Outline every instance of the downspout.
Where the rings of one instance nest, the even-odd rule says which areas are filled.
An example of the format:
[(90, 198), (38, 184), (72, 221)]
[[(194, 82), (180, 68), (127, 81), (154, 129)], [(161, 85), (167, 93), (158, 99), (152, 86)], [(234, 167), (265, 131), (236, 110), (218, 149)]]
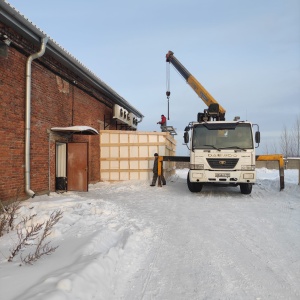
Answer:
[(31, 65), (33, 60), (40, 57), (44, 55), (46, 49), (46, 45), (49, 37), (42, 38), (42, 42), (40, 51), (29, 56), (27, 60), (26, 69), (26, 91), (25, 126), (25, 191), (27, 195), (33, 198), (35, 194), (30, 188), (30, 134), (31, 126), (30, 128), (31, 120)]

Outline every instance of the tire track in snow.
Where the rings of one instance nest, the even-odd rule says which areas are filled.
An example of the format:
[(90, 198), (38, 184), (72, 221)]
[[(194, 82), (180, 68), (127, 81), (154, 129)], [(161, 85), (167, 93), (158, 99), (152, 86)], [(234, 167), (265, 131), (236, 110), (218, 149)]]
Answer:
[(149, 263), (149, 267), (147, 271), (146, 277), (144, 282), (141, 294), (141, 299), (144, 299), (148, 286), (149, 283), (151, 279), (153, 272), (156, 267), (158, 255), (161, 253), (162, 243), (163, 238), (164, 240), (164, 227), (163, 227), (158, 237), (159, 242), (158, 243), (158, 247), (153, 251), (153, 257), (151, 258), (151, 262)]

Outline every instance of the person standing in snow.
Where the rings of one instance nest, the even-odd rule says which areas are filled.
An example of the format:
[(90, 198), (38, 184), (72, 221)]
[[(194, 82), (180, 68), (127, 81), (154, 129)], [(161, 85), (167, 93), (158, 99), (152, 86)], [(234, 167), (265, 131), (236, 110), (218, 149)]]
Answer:
[(166, 126), (167, 124), (167, 119), (166, 118), (162, 113), (161, 117), (161, 121), (160, 121), (156, 123), (161, 125), (161, 128), (163, 132), (163, 126)]
[[(153, 178), (152, 182), (150, 186), (155, 186), (158, 176), (158, 153), (155, 153), (154, 156), (155, 158), (153, 166)], [(162, 182), (163, 185), (166, 185), (166, 181), (163, 174), (163, 165), (161, 165), (161, 178), (160, 178)]]

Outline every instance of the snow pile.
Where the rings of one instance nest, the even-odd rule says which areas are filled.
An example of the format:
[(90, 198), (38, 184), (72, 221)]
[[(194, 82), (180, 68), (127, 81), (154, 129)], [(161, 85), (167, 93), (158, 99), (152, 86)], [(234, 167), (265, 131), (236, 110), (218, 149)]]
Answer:
[[(279, 180), (279, 171), (277, 170), (272, 170), (265, 168), (259, 168), (261, 169), (257, 169), (257, 177), (261, 180), (266, 180), (264, 179), (273, 180)], [(285, 170), (284, 179), (286, 183), (291, 183), (298, 184), (298, 175), (299, 171), (295, 169), (291, 169), (289, 170)]]
[(44, 299), (48, 300), (71, 299), (254, 299), (300, 299), (300, 189), (298, 185), (298, 170), (285, 170), (286, 189), (279, 193), (279, 170), (257, 169), (258, 180), (251, 195), (241, 195), (238, 188), (204, 187), (202, 192), (194, 194), (189, 192), (186, 185), (187, 170), (178, 170), (175, 176), (168, 180), (167, 185), (161, 188), (149, 186), (149, 182), (133, 181), (110, 184), (105, 182), (91, 185), (88, 193), (69, 192), (62, 194), (53, 193), (49, 196), (39, 196), (23, 203), (20, 212), (24, 215), (37, 214), (39, 223), (46, 220), (53, 211), (60, 209), (63, 213), (63, 217), (55, 226), (51, 236), (51, 245), (60, 247), (51, 255), (43, 257), (33, 265), (22, 265), (19, 257), (8, 263), (9, 251), (17, 241), (16, 233), (12, 232), (0, 238), (0, 281), (1, 299)]

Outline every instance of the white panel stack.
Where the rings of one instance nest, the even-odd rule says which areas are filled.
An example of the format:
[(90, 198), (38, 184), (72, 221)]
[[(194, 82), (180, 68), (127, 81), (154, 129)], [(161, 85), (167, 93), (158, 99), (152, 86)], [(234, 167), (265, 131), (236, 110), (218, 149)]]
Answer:
[[(176, 141), (168, 132), (143, 132), (131, 131), (109, 130), (100, 130), (100, 177), (102, 181), (136, 180), (150, 180), (153, 174), (152, 172), (154, 157), (154, 153), (158, 153), (161, 156), (174, 156), (176, 152)], [(175, 162), (164, 162), (164, 174), (166, 178), (175, 173)]]

